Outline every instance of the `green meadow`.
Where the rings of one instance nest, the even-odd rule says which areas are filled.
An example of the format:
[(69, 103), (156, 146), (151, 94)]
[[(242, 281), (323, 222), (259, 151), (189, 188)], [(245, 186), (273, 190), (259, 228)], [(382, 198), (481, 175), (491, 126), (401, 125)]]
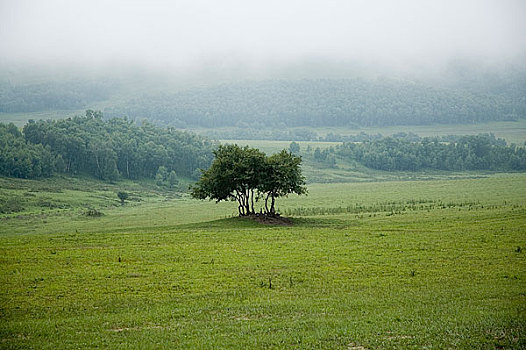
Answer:
[[(472, 135), (492, 133), (498, 138), (502, 138), (506, 140), (508, 144), (514, 143), (518, 145), (523, 145), (526, 140), (526, 119), (520, 119), (516, 121), (503, 121), (472, 124), (457, 124), (453, 125), (443, 124), (421, 125), (399, 125), (379, 127), (358, 127), (354, 128), (338, 127), (321, 127), (315, 128), (303, 127), (299, 129), (316, 132), (318, 136), (323, 137), (330, 133), (345, 136), (356, 135), (362, 132), (371, 135), (381, 134), (384, 136), (389, 136), (403, 132), (407, 133), (411, 132), (423, 137), (433, 137), (453, 135)], [(235, 143), (257, 147), (267, 152), (273, 152), (278, 151), (284, 148), (288, 148), (290, 141), (256, 140), (226, 140), (225, 142)], [(310, 145), (314, 148), (319, 147), (322, 149), (342, 143), (336, 142), (297, 141), (303, 149)], [(199, 133), (205, 133), (210, 129), (202, 128), (193, 128), (192, 131)], [(229, 128), (215, 128), (214, 130), (226, 132), (230, 130)]]
[[(425, 180), (318, 184), (310, 184), (308, 196), (279, 199), (279, 211), (293, 220), (293, 226), (269, 226), (236, 217), (236, 204), (195, 201), (178, 192), (167, 192), (151, 184), (118, 183), (104, 184), (81, 178), (58, 178), (39, 180), (0, 179), (0, 193), (5, 207), (0, 222), (0, 349), (112, 348), (293, 349), (520, 349), (526, 347), (526, 174), (475, 174), (456, 177), (431, 177)], [(126, 189), (131, 198), (121, 207), (115, 192)], [(6, 206), (7, 198), (21, 199)]]

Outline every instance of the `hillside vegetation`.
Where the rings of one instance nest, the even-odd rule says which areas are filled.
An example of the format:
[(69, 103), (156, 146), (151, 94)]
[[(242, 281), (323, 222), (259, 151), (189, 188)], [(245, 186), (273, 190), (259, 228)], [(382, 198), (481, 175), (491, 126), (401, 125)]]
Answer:
[(126, 116), (139, 119), (145, 118), (155, 123), (180, 127), (201, 127), (214, 128), (223, 126), (249, 128), (272, 128), (308, 126), (312, 127), (414, 125), (476, 123), (491, 121), (514, 120), (526, 117), (526, 99), (516, 89), (524, 92), (526, 84), (519, 80), (492, 90), (428, 84), (401, 80), (328, 79), (324, 80), (302, 80), (296, 81), (278, 80), (229, 84), (174, 93), (147, 94), (113, 106), (109, 106), (104, 111), (107, 116)]
[(212, 159), (213, 143), (207, 139), (171, 128), (163, 129), (144, 122), (141, 127), (126, 119), (103, 120), (101, 113), (88, 110), (85, 117), (78, 116), (56, 121), (31, 121), (25, 125), (21, 133), (13, 124), (0, 124), (0, 174), (13, 177), (26, 178), (46, 177), (54, 173), (75, 174), (87, 174), (102, 180), (114, 180), (120, 177), (134, 179), (159, 177), (162, 181), (166, 180), (173, 171), (177, 176), (198, 177), (199, 173), (198, 169), (208, 167)]
[(517, 171), (526, 170), (526, 148), (514, 145), (508, 146), (503, 139), (497, 139), (492, 135), (434, 138), (420, 138), (413, 134), (416, 138), (392, 137), (375, 139), (359, 143), (351, 142), (346, 142), (336, 148), (335, 153), (330, 149), (322, 151), (316, 149), (313, 154), (314, 159), (327, 163), (335, 162), (331, 152), (349, 161), (355, 161), (369, 168), (390, 171), (408, 171), (437, 170), (459, 171), (470, 170)]
[[(36, 117), (63, 117), (68, 110), (74, 112), (86, 109), (102, 109), (107, 117), (128, 117), (139, 122), (145, 119), (159, 125), (186, 128), (238, 128), (244, 136), (256, 134), (258, 138), (265, 138), (265, 132), (276, 132), (272, 139), (284, 139), (283, 128), (297, 128), (344, 127), (349, 128), (406, 125), (455, 124), (472, 124), (495, 121), (512, 121), (524, 119), (526, 115), (526, 75), (521, 69), (499, 72), (472, 71), (457, 73), (442, 80), (422, 78), (418, 80), (387, 78), (368, 78), (280, 80), (268, 80), (222, 83), (209, 82), (205, 87), (197, 87), (196, 83), (171, 82), (167, 76), (164, 80), (145, 77), (141, 80), (130, 75), (118, 76), (110, 72), (104, 74), (105, 78), (82, 77), (66, 80), (54, 77), (49, 77), (40, 81), (11, 81), (9, 74), (0, 79), (0, 115), (11, 120), (26, 120), (22, 113), (31, 113)], [(309, 140), (308, 135), (299, 134), (294, 139)], [(220, 138), (234, 138), (230, 135), (223, 134)]]
[(118, 87), (116, 82), (104, 80), (93, 81), (82, 79), (72, 79), (70, 80), (53, 80), (31, 83), (30, 82), (17, 84), (0, 80), (0, 113), (10, 113), (33, 112), (57, 110), (71, 110), (84, 109), (95, 103), (108, 100)]
[[(100, 112), (88, 110), (86, 117), (77, 117), (56, 121), (29, 121), (21, 131), (13, 124), (0, 124), (0, 174), (11, 177), (26, 178), (50, 177), (54, 174), (85, 174), (101, 180), (112, 181), (119, 179), (154, 179), (158, 183), (172, 186), (184, 178), (198, 179), (201, 174), (201, 169), (206, 170), (212, 162), (213, 152), (217, 144), (205, 138), (170, 128), (165, 129), (156, 127), (148, 123), (138, 126), (126, 119), (103, 120)], [(272, 154), (296, 144), (297, 150), (289, 149), (304, 157), (308, 182), (349, 181), (343, 178), (376, 178), (375, 170), (396, 171), (391, 176), (401, 176), (396, 172), (449, 171), (526, 171), (526, 151), (524, 146), (508, 145), (504, 139), (498, 139), (492, 134), (465, 136), (420, 137), (412, 133), (398, 133), (390, 137), (362, 133), (345, 137), (346, 142), (311, 142), (302, 147), (296, 143), (291, 144), (285, 143), (279, 148), (267, 148), (268, 141), (255, 142), (256, 147), (261, 147)], [(340, 172), (337, 180), (327, 176), (327, 169), (331, 172)], [(248, 141), (226, 141), (245, 145)]]

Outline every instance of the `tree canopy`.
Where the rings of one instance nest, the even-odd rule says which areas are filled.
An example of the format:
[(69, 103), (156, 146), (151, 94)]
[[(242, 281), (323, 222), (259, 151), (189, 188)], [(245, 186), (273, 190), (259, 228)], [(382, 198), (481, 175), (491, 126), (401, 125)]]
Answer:
[(118, 87), (117, 83), (109, 79), (100, 79), (96, 81), (87, 79), (74, 79), (72, 80), (55, 80), (36, 83), (14, 84), (9, 81), (0, 81), (0, 112), (7, 113), (17, 113), (32, 112), (52, 110), (70, 110), (86, 108), (91, 104), (101, 101), (108, 100), (112, 94)]
[(161, 183), (175, 185), (177, 176), (193, 177), (197, 169), (209, 166), (211, 162), (214, 143), (202, 137), (170, 128), (160, 128), (144, 122), (140, 127), (127, 119), (117, 118), (106, 120), (102, 119), (102, 113), (88, 110), (83, 118), (79, 116), (55, 121), (30, 121), (21, 132), (12, 124), (0, 124), (0, 174), (13, 177), (30, 178), (49, 176), (53, 173), (77, 174), (82, 173), (104, 180), (114, 180), (120, 177), (131, 179), (155, 178), (158, 173), (164, 173)]
[(202, 173), (201, 177), (192, 189), (192, 197), (200, 199), (210, 199), (219, 202), (225, 200), (237, 201), (239, 215), (244, 216), (256, 213), (254, 202), (264, 199), (264, 210), (267, 215), (276, 215), (275, 199), (293, 193), (300, 195), (307, 193), (304, 177), (301, 172), (301, 158), (285, 150), (273, 155), (269, 156), (257, 149), (246, 146), (242, 147), (235, 145), (221, 145), (214, 152), (215, 158), (210, 168)]
[[(505, 140), (495, 138), (493, 134), (486, 135), (482, 134), (470, 136), (438, 138), (424, 138), (413, 141), (403, 138), (396, 138), (390, 137), (358, 143), (346, 142), (332, 151), (341, 158), (356, 161), (369, 168), (388, 171), (406, 171), (439, 170), (454, 171), (477, 170), (506, 171), (524, 171), (526, 167), (526, 148), (512, 144), (508, 146)], [(323, 161), (323, 156), (329, 159), (330, 155), (321, 153), (321, 159), (316, 160)]]
[(331, 79), (251, 81), (199, 88), (171, 93), (153, 93), (109, 106), (104, 112), (108, 115), (120, 116), (125, 115), (131, 118), (145, 118), (157, 124), (193, 128), (218, 128), (239, 128), (247, 139), (246, 129), (261, 136), (258, 130), (263, 129), (278, 130), (301, 127), (346, 127), (400, 125), (465, 124), (518, 119), (526, 117), (524, 77), (520, 76), (501, 86), (494, 82), (465, 85), (456, 84), (452, 85), (394, 79)]

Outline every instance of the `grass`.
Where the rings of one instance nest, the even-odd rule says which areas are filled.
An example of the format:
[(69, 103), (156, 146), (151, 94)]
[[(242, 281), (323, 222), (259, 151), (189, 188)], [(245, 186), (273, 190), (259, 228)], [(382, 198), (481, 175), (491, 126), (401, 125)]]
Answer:
[(77, 115), (85, 115), (85, 109), (81, 110), (53, 110), (37, 112), (15, 113), (0, 113), (0, 123), (14, 123), (17, 127), (22, 127), (30, 120), (34, 120), (63, 119)]
[[(221, 143), (233, 144), (237, 144), (241, 146), (248, 146), (257, 148), (264, 152), (268, 154), (278, 153), (280, 151), (284, 149), (288, 150), (291, 143), (291, 141), (258, 140), (220, 140)], [(305, 150), (310, 144), (313, 150), (317, 147), (321, 149), (326, 149), (330, 147), (334, 147), (343, 143), (341, 142), (329, 142), (307, 141), (296, 141), (300, 146), (301, 150)]]
[[(318, 148), (325, 149), (338, 146), (342, 142), (327, 142), (299, 141), (300, 147), (300, 151), (299, 155), (302, 156), (302, 171), (306, 178), (308, 184), (318, 183), (332, 183), (334, 184), (379, 181), (432, 180), (457, 179), (467, 179), (488, 176), (496, 173), (489, 171), (485, 173), (480, 171), (469, 171), (457, 172), (434, 170), (415, 172), (409, 172), (397, 171), (393, 172), (370, 169), (352, 160), (346, 160), (336, 156), (336, 167), (330, 167), (314, 160), (312, 154), (307, 154), (305, 151), (309, 145), (313, 149)], [(284, 149), (288, 149), (291, 142), (285, 141), (253, 140), (221, 140), (221, 143), (237, 144), (241, 146), (248, 146), (257, 148), (268, 154), (276, 153)]]
[[(116, 206), (115, 187), (84, 183), (82, 179), (61, 192), (43, 190), (37, 194), (70, 201), (71, 208), (44, 208), (42, 212), (31, 206), (23, 213), (5, 214), (0, 224), (0, 348), (226, 348), (385, 349), (460, 348), (485, 349), (526, 347), (526, 258), (526, 174), (503, 174), (477, 178), (310, 185), (308, 198), (291, 197), (277, 202), (283, 210), (299, 210), (292, 227), (270, 227), (230, 216), (235, 210), (234, 203), (199, 202), (137, 187), (132, 189), (142, 200)], [(27, 191), (32, 186), (45, 188), (46, 181), (10, 183), (4, 179), (3, 190), (11, 184), (11, 191)], [(86, 201), (106, 214), (100, 217), (86, 217), (76, 203)], [(394, 211), (381, 205), (396, 205)], [(57, 187), (68, 187), (58, 179)], [(353, 210), (335, 210), (351, 206)]]
[[(496, 137), (505, 139), (509, 144), (514, 143), (522, 146), (526, 140), (526, 119), (520, 119), (516, 121), (504, 121), (473, 124), (456, 124), (452, 125), (448, 124), (422, 125), (405, 125), (382, 127), (369, 127), (349, 128), (341, 127), (305, 128), (316, 132), (318, 136), (325, 137), (328, 133), (338, 134), (343, 136), (354, 135), (358, 134), (362, 132), (373, 135), (380, 134), (387, 136), (402, 132), (412, 132), (422, 137), (428, 137), (454, 135), (475, 135), (483, 133), (493, 133)], [(263, 151), (275, 152), (288, 147), (291, 141), (248, 140), (225, 140), (225, 142), (237, 143), (241, 145), (247, 144), (254, 147), (261, 146)], [(319, 147), (322, 149), (341, 143), (335, 142), (298, 141), (302, 148), (306, 148), (309, 145), (314, 148)], [(191, 129), (200, 134), (208, 129)], [(221, 128), (217, 130), (227, 131), (229, 128)]]
[[(473, 124), (466, 124), (452, 125), (442, 124), (432, 125), (410, 126), (375, 127), (359, 129), (368, 134), (380, 133), (385, 136), (394, 134), (400, 132), (412, 132), (420, 136), (425, 137), (453, 135), (474, 135), (484, 133), (493, 133), (496, 137), (505, 139), (509, 143), (513, 143), (523, 145), (526, 140), (526, 119), (520, 119), (516, 121), (511, 121), (493, 122)], [(331, 131), (335, 133), (339, 133), (345, 135), (346, 133), (340, 132), (336, 129), (324, 129), (327, 133)], [(355, 132), (350, 133), (354, 134)]]
[[(369, 134), (375, 134), (379, 133), (386, 136), (401, 132), (412, 132), (420, 136), (425, 137), (453, 135), (474, 135), (482, 133), (493, 133), (496, 137), (503, 138), (509, 143), (514, 143), (522, 146), (526, 140), (526, 119), (520, 119), (516, 121), (488, 122), (489, 123), (449, 125), (447, 124), (427, 125), (407, 125), (384, 127), (371, 127), (349, 128), (340, 127), (334, 128), (306, 128), (315, 131), (318, 135), (323, 137), (330, 133), (344, 135), (355, 135), (361, 132)], [(36, 120), (45, 119), (60, 119), (85, 114), (85, 109), (78, 110), (54, 110), (38, 112), (22, 113), (0, 113), (0, 122), (5, 123), (13, 122), (17, 126), (22, 127), (31, 119)], [(233, 140), (225, 141), (245, 145), (260, 145), (265, 152), (273, 153), (289, 146), (290, 141)], [(314, 148), (319, 147), (323, 149), (339, 143), (337, 142), (319, 142), (301, 141), (299, 145), (306, 148), (309, 144)], [(106, 105), (105, 103), (99, 103), (89, 108), (94, 109), (99, 109), (103, 110)], [(189, 130), (200, 133), (207, 130), (206, 128), (194, 128)], [(216, 130), (228, 130), (228, 128), (220, 128)]]

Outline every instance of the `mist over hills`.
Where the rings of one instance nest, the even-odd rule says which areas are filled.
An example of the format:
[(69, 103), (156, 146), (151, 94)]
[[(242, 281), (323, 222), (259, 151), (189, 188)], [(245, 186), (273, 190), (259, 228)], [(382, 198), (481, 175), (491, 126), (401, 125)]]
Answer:
[(330, 62), (306, 65), (309, 69), (302, 74), (288, 66), (274, 67), (275, 71), (258, 76), (256, 71), (247, 70), (240, 76), (219, 70), (214, 74), (198, 71), (183, 73), (179, 72), (152, 70), (123, 67), (120, 72), (100, 69), (94, 73), (71, 70), (68, 74), (57, 77), (50, 71), (47, 76), (43, 70), (40, 79), (22, 80), (21, 69), (9, 75), (5, 69), (0, 82), (0, 113), (27, 113), (58, 110), (78, 111), (84, 109), (102, 110), (107, 118), (125, 116), (140, 123), (145, 119), (158, 125), (182, 128), (214, 128), (223, 127), (275, 129), (293, 127), (344, 127), (446, 124), (469, 124), (496, 121), (518, 120), (526, 117), (526, 70), (523, 65), (480, 67), (473, 62), (458, 62), (450, 64), (445, 70), (420, 74), (389, 70), (380, 70), (375, 74), (365, 66), (355, 65), (339, 66)]
[(262, 128), (344, 126), (411, 125), (473, 123), (524, 118), (526, 89), (526, 5), (520, 0), (410, 1), (277, 1), (253, 2), (196, 0), (171, 2), (161, 1), (64, 2), (51, 0), (42, 1), (1, 2), (0, 59), (0, 113), (29, 113), (61, 109), (78, 113), (84, 109), (103, 110), (106, 116), (127, 116), (140, 122), (145, 118), (159, 124), (184, 128), (247, 127)]
[(145, 94), (103, 110), (106, 116), (127, 116), (134, 119), (145, 118), (157, 124), (181, 127), (279, 127), (370, 126), (475, 123), (504, 120), (516, 120), (526, 116), (525, 87), (523, 77), (504, 85), (492, 87), (471, 85), (467, 87), (451, 86), (436, 86), (419, 82), (389, 79), (332, 79), (272, 80), (227, 84), (172, 93)]

